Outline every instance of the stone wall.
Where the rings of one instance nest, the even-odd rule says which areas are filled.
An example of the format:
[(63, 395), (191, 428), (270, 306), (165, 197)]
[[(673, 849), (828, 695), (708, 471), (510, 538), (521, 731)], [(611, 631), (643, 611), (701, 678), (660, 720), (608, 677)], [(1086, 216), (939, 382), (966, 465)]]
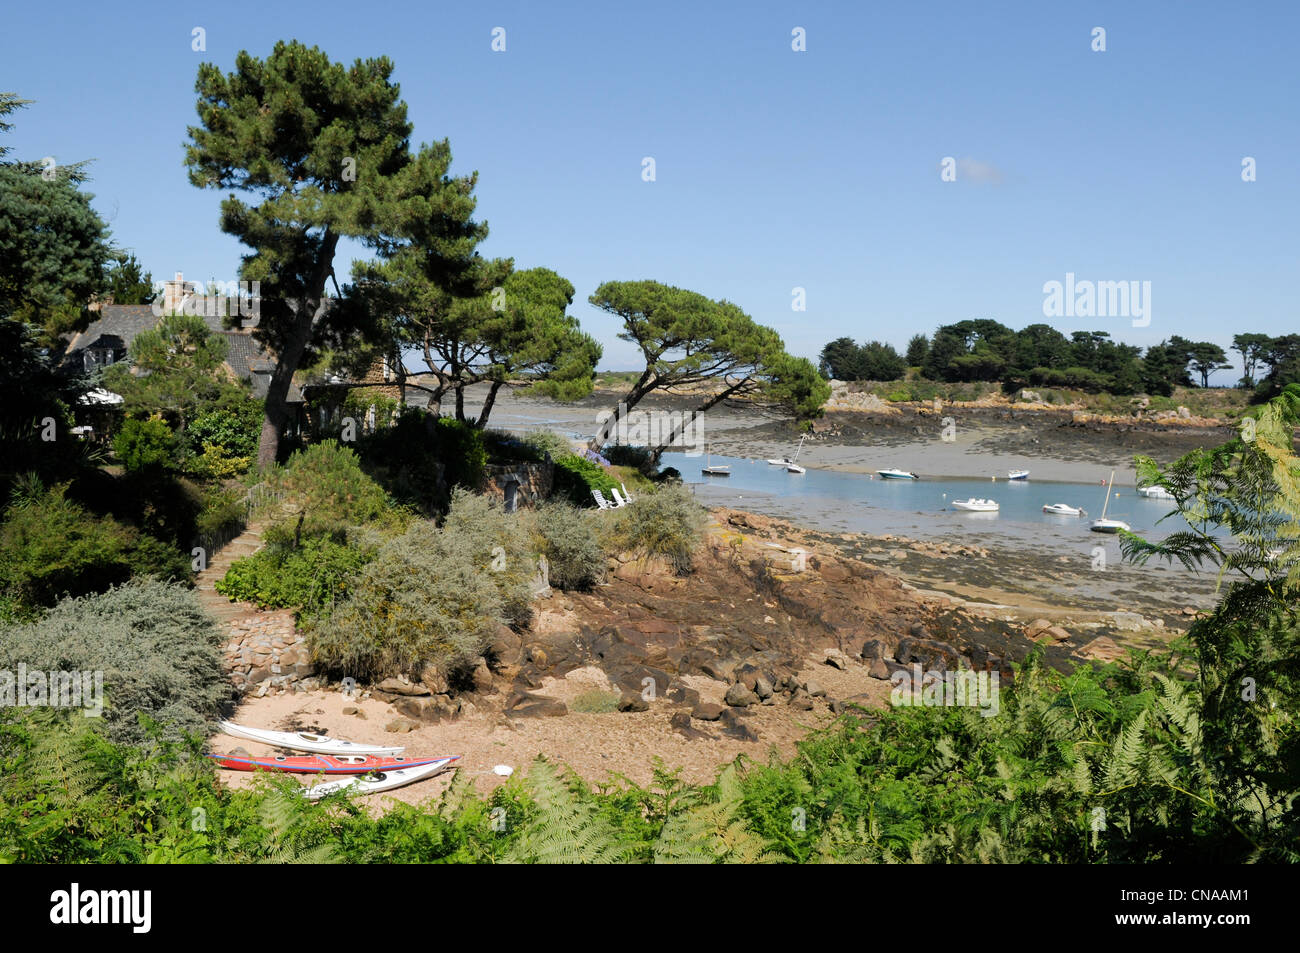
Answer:
[(233, 685), (240, 694), (250, 693), (260, 697), (271, 692), (285, 692), (318, 687), (306, 642), (296, 630), (291, 609), (255, 613), (231, 620), (225, 650), (225, 665)]
[(484, 493), (503, 502), (509, 501), (508, 489), (512, 484), (516, 484), (515, 497), (517, 507), (534, 507), (549, 497), (554, 485), (554, 463), (520, 463), (513, 465), (488, 465), (485, 469)]

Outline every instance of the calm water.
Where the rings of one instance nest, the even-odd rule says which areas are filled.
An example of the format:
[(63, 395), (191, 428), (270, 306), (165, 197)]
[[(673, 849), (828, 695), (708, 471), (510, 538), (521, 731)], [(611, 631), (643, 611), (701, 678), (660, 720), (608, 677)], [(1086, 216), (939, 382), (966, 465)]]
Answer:
[[(797, 475), (765, 462), (712, 455), (712, 464), (731, 466), (730, 477), (707, 477), (700, 474), (706, 458), (665, 453), (663, 463), (677, 468), (703, 501), (751, 509), (848, 532), (891, 533), (913, 536), (970, 536), (1023, 538), (1045, 543), (1092, 544), (1114, 538), (1090, 532), (1087, 525), (1102, 512), (1107, 487), (1101, 484), (1046, 482), (998, 480), (941, 478), (913, 480), (886, 480), (874, 475), (812, 470)], [(1127, 521), (1134, 531), (1155, 540), (1187, 526), (1177, 515), (1157, 525), (1157, 521), (1172, 511), (1173, 502), (1143, 498), (1129, 487), (1115, 490), (1106, 516)], [(993, 499), (1001, 506), (997, 513), (970, 513), (950, 509), (950, 500), (973, 498)], [(1069, 517), (1044, 514), (1041, 506), (1059, 502), (1087, 510), (1087, 516)]]

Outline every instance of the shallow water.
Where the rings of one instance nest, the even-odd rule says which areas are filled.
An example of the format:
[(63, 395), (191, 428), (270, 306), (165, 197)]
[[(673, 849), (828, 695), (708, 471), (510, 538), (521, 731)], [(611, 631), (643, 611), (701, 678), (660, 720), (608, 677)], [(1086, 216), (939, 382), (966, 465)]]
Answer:
[[(707, 458), (666, 452), (662, 463), (677, 468), (702, 500), (742, 508), (763, 505), (764, 510), (798, 522), (805, 520), (841, 531), (878, 535), (888, 533), (919, 537), (980, 537), (989, 542), (1029, 541), (1052, 548), (1091, 546), (1114, 538), (1088, 530), (1090, 520), (1100, 516), (1107, 492), (1104, 484), (1049, 482), (1020, 481), (950, 478), (894, 480), (871, 475), (809, 469), (802, 475), (759, 461), (712, 455), (711, 464), (731, 466), (730, 477), (708, 477), (701, 474)], [(1127, 521), (1135, 531), (1150, 539), (1160, 539), (1187, 526), (1178, 514), (1160, 522), (1174, 508), (1170, 501), (1150, 500), (1129, 489), (1114, 490), (1106, 516)], [(973, 513), (950, 509), (951, 500), (974, 498), (993, 499), (1001, 508), (996, 513)], [(1087, 510), (1087, 516), (1067, 517), (1042, 513), (1042, 505), (1060, 502)]]

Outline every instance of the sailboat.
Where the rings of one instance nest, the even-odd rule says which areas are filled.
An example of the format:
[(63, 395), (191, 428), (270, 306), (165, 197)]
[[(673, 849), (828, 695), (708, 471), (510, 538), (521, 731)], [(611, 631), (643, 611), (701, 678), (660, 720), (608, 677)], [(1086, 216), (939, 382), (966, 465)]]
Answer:
[(787, 472), (802, 474), (806, 473), (806, 469), (796, 463), (802, 448), (803, 443), (806, 438), (806, 434), (802, 436), (794, 459), (787, 464)]
[(1106, 515), (1113, 486), (1114, 471), (1112, 469), (1107, 488), (1106, 498), (1101, 517), (1092, 521), (1090, 531), (1105, 533), (1115, 533), (1121, 530), (1131, 531), (1130, 525), (1124, 521), (1112, 519), (1107, 519)]
[(725, 465), (721, 465), (715, 466), (711, 464), (711, 453), (706, 453), (706, 465), (702, 470), (702, 474), (706, 476), (727, 477), (731, 476), (729, 466)]

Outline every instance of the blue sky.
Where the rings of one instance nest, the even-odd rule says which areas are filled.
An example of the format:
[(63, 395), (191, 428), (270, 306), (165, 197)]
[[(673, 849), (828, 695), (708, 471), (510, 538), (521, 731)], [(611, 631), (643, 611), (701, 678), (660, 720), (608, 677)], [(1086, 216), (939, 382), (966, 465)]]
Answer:
[[(827, 340), (843, 335), (904, 345), (911, 334), (967, 318), (990, 317), (1017, 328), (1043, 319), (1044, 283), (1065, 278), (1151, 281), (1151, 325), (1120, 317), (1048, 320), (1063, 331), (1100, 329), (1144, 347), (1173, 334), (1228, 345), (1236, 331), (1296, 332), (1300, 242), (1300, 115), (1295, 53), (1300, 3), (1000, 3), (996, 4), (589, 3), (365, 4), (322, 0), (309, 4), (26, 4), (6, 10), (0, 86), (37, 102), (18, 114), (8, 142), (22, 158), (93, 159), (89, 187), (118, 244), (134, 250), (155, 278), (234, 279), (241, 248), (217, 228), (220, 193), (190, 187), (182, 163), (197, 64), (206, 59), (230, 70), (239, 49), (263, 55), (282, 37), (320, 46), (338, 61), (384, 54), (393, 59), (418, 142), (450, 138), (457, 172), (479, 171), (479, 210), (492, 229), (483, 253), (554, 268), (577, 287), (573, 313), (606, 345), (602, 367), (631, 367), (637, 355), (616, 337), (617, 323), (585, 302), (603, 280), (651, 278), (731, 300), (781, 333), (791, 351), (813, 357)], [(940, 181), (942, 158), (959, 159), (957, 182)], [(362, 249), (345, 246), (336, 265), (341, 276)], [(506, 52), (491, 51), (491, 30), (506, 29)], [(206, 52), (191, 50), (192, 28), (206, 29)], [(795, 26), (806, 29), (806, 53), (790, 49)], [(1242, 182), (1241, 162), (1256, 159), (1257, 182)], [(642, 181), (642, 158), (655, 158), (656, 182)], [(1106, 52), (1090, 49), (1096, 26), (1106, 28)], [(806, 289), (806, 311), (791, 308), (795, 287)]]

